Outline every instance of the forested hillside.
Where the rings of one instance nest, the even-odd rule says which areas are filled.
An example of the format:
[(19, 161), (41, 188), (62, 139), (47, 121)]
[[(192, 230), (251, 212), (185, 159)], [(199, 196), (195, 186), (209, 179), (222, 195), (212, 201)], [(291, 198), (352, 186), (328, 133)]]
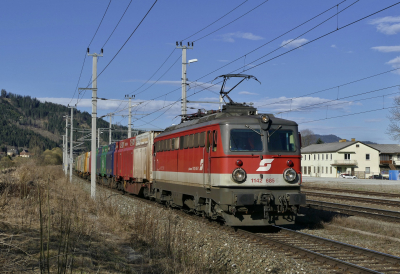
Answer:
[[(31, 149), (35, 148), (40, 150), (51, 149), (58, 146), (62, 147), (62, 135), (65, 134), (65, 115), (70, 115), (70, 109), (62, 105), (47, 102), (43, 103), (36, 99), (29, 96), (23, 96), (7, 92), (3, 89), (0, 96), (0, 146), (10, 146), (25, 147)], [(91, 128), (91, 115), (87, 112), (81, 112), (75, 109), (74, 112), (74, 129), (79, 128)], [(97, 123), (98, 128), (108, 128), (110, 123), (98, 118)], [(117, 132), (113, 134), (113, 139), (121, 139), (126, 138), (126, 133)], [(104, 144), (108, 139), (108, 134), (101, 134)], [(127, 127), (113, 126), (113, 128), (123, 129), (127, 130)], [(84, 147), (89, 148), (90, 144), (87, 141)]]

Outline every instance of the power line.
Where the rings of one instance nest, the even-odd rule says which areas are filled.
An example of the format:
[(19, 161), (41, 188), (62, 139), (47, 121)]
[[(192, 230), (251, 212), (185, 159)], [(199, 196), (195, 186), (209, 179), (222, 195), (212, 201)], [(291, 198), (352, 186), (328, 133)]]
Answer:
[[(80, 80), (83, 70), (87, 54), (86, 56), (86, 51), (84, 57), (83, 62), (80, 73), (78, 80), (73, 96), (68, 104), (69, 105), (72, 101), (73, 100), (78, 89), (78, 88), (80, 81)], [(78, 100), (79, 98), (79, 94), (77, 99)]]
[[(159, 0), (155, 0), (155, 1), (153, 4), (142, 19), (136, 27), (128, 38), (124, 43), (113, 57), (100, 73), (96, 76), (96, 80), (107, 68), (120, 52), (130, 39), (139, 27), (150, 12), (154, 6), (157, 2)], [(93, 80), (85, 87), (87, 88), (95, 79), (91, 79)]]
[[(181, 41), (185, 40), (199, 33), (220, 20), (241, 6), (249, 0), (246, 0), (227, 13), (222, 16), (205, 27), (189, 36), (184, 39), (180, 40)], [(213, 32), (206, 35), (201, 38), (196, 40), (197, 41), (221, 29), (225, 27), (230, 24), (239, 19), (245, 15), (249, 13), (268, 1), (269, 0), (267, 0), (262, 3), (246, 13), (227, 24)], [(150, 81), (151, 78), (156, 74), (169, 58), (172, 54), (174, 52), (175, 48), (173, 50), (167, 58), (151, 77), (143, 84), (138, 88), (134, 91), (128, 94), (131, 94), (137, 91), (138, 90)], [(158, 81), (160, 78), (157, 80)]]
[(155, 84), (173, 67), (181, 57), (181, 54), (170, 67), (155, 81), (148, 87), (145, 89), (135, 94), (136, 95), (140, 94), (147, 90), (153, 86)]
[(179, 41), (183, 41), (188, 39), (197, 34), (206, 29), (220, 20), (226, 16), (231, 13), (238, 8), (247, 2), (249, 1), (247, 0), (243, 2), (227, 13), (222, 16), (205, 27), (189, 36)]
[(110, 5), (112, 0), (110, 0), (110, 1), (101, 20), (95, 33), (93, 37), (92, 38), (92, 39), (89, 44), (88, 47), (89, 48), (95, 37), (99, 29), (106, 14)]
[[(117, 28), (124, 16), (132, 2), (132, 0), (130, 0), (130, 1), (124, 12), (118, 22), (114, 29), (111, 33), (107, 40), (106, 41), (103, 45), (102, 48), (104, 48), (104, 47), (107, 43)], [(111, 1), (110, 2), (111, 4)]]
[(396, 71), (394, 70), (399, 70), (400, 68), (396, 68), (391, 70), (390, 70), (373, 75), (369, 76), (359, 79), (343, 84), (320, 90), (296, 97), (289, 98), (284, 100), (277, 101), (259, 106), (259, 108), (262, 107), (288, 101), (312, 95), (326, 91), (339, 88), (347, 85), (355, 83), (372, 78), (378, 76), (391, 72)]
[(313, 120), (308, 121), (299, 123), (299, 124), (303, 124), (308, 123), (319, 121), (332, 119), (337, 118), (345, 117), (355, 115), (362, 114), (366, 113), (373, 112), (385, 109), (388, 109), (397, 108), (397, 106), (392, 106), (394, 107), (384, 107), (376, 109), (360, 112), (349, 114), (342, 115), (336, 116)]
[(396, 87), (399, 87), (400, 85), (395, 85), (393, 86), (387, 87), (370, 91), (347, 96), (340, 98), (332, 100), (330, 100), (320, 103), (318, 103), (307, 105), (303, 107), (298, 108), (286, 111), (279, 112), (279, 114), (284, 113), (286, 113), (298, 110), (305, 109), (318, 105), (325, 104), (327, 103), (345, 99), (363, 95), (380, 91), (385, 90)]
[(232, 21), (217, 29), (203, 36), (198, 39), (197, 39), (193, 41), (198, 41), (218, 31), (234, 22), (238, 20), (244, 16), (258, 8), (262, 5), (269, 1), (270, 0), (267, 0), (263, 2), (255, 7), (244, 14), (240, 16)]
[[(378, 13), (390, 8), (400, 3), (400, 2), (397, 3), (380, 10), (362, 18), (355, 21), (340, 28), (336, 28), (338, 29), (334, 31), (321, 36), (318, 38), (308, 42), (308, 43), (301, 45), (303, 46), (310, 43), (315, 41), (332, 33), (342, 29), (351, 25), (367, 18)], [(279, 57), (287, 53), (299, 48), (299, 47), (296, 48), (288, 51), (269, 60), (263, 62), (257, 65), (258, 66), (278, 57)], [(166, 107), (170, 106), (171, 104), (166, 106), (165, 106), (154, 112), (150, 113), (146, 116), (150, 115), (165, 108)], [(337, 13), (336, 15), (348, 8), (354, 4), (359, 1), (356, 1), (349, 6)], [(194, 93), (193, 94), (188, 96), (189, 97), (202, 91), (206, 89), (203, 89), (199, 91)], [(149, 101), (148, 103), (153, 100), (160, 97), (165, 96), (161, 95)], [(174, 91), (179, 90), (177, 89), (174, 90), (169, 92), (166, 95)], [(178, 101), (171, 103), (174, 104), (180, 101), (178, 99)], [(144, 117), (137, 119), (139, 120), (143, 118), (145, 118)], [(195, 81), (202, 79), (200, 78)], [(256, 61), (259, 60), (258, 58)], [(205, 77), (204, 75), (202, 78)], [(213, 86), (216, 85), (215, 83)]]
[(150, 81), (152, 77), (158, 72), (167, 61), (173, 53), (175, 50), (175, 48), (173, 48), (173, 49), (166, 59), (165, 60), (159, 67), (152, 75), (152, 76), (150, 76), (148, 80), (135, 90), (132, 92), (128, 94), (131, 94), (135, 92), (141, 88)]
[(124, 47), (136, 31), (142, 23), (144, 20), (148, 15), (154, 6), (157, 2), (159, 0), (155, 0), (155, 2), (153, 4), (142, 19), (128, 38), (124, 43), (113, 57), (100, 73), (98, 74), (96, 78), (97, 78), (103, 73), (116, 57)]
[[(262, 62), (249, 68), (243, 71), (247, 71), (255, 68), (261, 65), (271, 61), (286, 54), (306, 45), (316, 41), (329, 35), (345, 28), (365, 19), (370, 17), (394, 6), (399, 4), (400, 2), (398, 2), (394, 4), (366, 16), (354, 21), (342, 27), (336, 29), (332, 31), (318, 37), (305, 43), (300, 46), (294, 48), (276, 56), (272, 58)], [(265, 57), (266, 55), (262, 56), (264, 57), (259, 58), (251, 63), (252, 63), (261, 59)], [(339, 13), (348, 8), (347, 6), (346, 8), (339, 12)], [(360, 0), (357, 0), (355, 3), (359, 1)], [(239, 68), (240, 69), (244, 67)]]
[[(80, 81), (80, 80), (84, 66), (86, 58), (87, 56), (85, 51), (85, 55), (83, 61), (83, 62), (80, 73), (76, 87), (76, 88), (70, 102), (69, 101), (68, 106), (72, 101), (75, 96), (76, 92), (77, 92)], [(110, 1), (102, 18), (92, 39), (89, 44), (88, 46), (89, 48), (91, 44), (97, 33), (104, 18), (106, 14), (111, 3), (111, 0)], [(78, 104), (79, 98), (79, 94), (78, 96), (77, 102), (76, 106)]]
[[(281, 35), (273, 39), (261, 46), (257, 48), (229, 63), (205, 75), (195, 80), (196, 82), (201, 79), (228, 65), (253, 52), (272, 42), (286, 34), (292, 31), (309, 22), (325, 13), (334, 8), (338, 5), (346, 1), (347, 0), (344, 0), (338, 4), (326, 10), (310, 19), (295, 27)], [(322, 24), (337, 15), (336, 13), (335, 15), (329, 18), (322, 23), (319, 24), (315, 27), (308, 31), (308, 32)], [(177, 88), (165, 94), (166, 95), (170, 94), (171, 93), (180, 89), (181, 88)], [(164, 94), (162, 95), (157, 97), (150, 100), (151, 101), (164, 96)], [(360, 0), (357, 0), (357, 1), (350, 5), (349, 7), (359, 1)], [(194, 88), (200, 85), (198, 84), (193, 87)], [(298, 37), (305, 35), (303, 34)], [(210, 80), (209, 82), (205, 82), (207, 83), (211, 82)], [(262, 4), (266, 2), (266, 1), (262, 3)], [(282, 47), (282, 46), (278, 48), (278, 49)], [(256, 60), (256, 61), (260, 59), (260, 58)], [(203, 84), (205, 83), (201, 84), (201, 85), (205, 85)], [(269, 54), (272, 53), (271, 51)], [(340, 11), (341, 12), (344, 10)]]

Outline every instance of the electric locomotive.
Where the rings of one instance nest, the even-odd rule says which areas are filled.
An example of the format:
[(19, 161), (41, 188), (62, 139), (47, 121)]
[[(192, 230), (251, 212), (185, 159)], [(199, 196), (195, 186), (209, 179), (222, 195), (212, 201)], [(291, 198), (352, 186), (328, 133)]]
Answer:
[[(259, 114), (256, 109), (250, 105), (233, 102), (228, 93), (245, 79), (257, 79), (253, 76), (240, 74), (221, 75), (224, 79), (220, 94), (230, 100), (219, 111), (201, 112), (183, 117), (182, 123), (167, 128), (162, 132), (148, 132), (98, 149), (97, 156), (89, 153), (78, 156), (75, 167), (79, 175), (83, 177), (89, 176), (92, 156), (97, 158), (97, 178), (99, 182), (132, 194), (140, 195), (164, 204), (213, 219), (219, 219), (231, 226), (260, 226), (293, 224), (300, 206), (306, 203), (306, 196), (300, 192), (301, 178), (301, 166), (300, 141), (297, 124), (293, 121), (278, 118), (270, 114)], [(226, 80), (232, 77), (239, 77), (243, 79), (229, 91), (224, 91)]]
[(257, 226), (293, 224), (300, 205), (305, 204), (307, 198), (300, 192), (301, 178), (301, 166), (300, 141), (297, 124), (295, 122), (275, 117), (271, 114), (258, 114), (257, 109), (249, 105), (234, 103), (228, 95), (231, 90), (227, 92), (223, 91), (226, 80), (232, 77), (242, 77), (242, 80), (253, 78), (258, 81), (254, 76), (239, 74), (222, 75), (224, 81), (220, 93), (230, 101), (219, 111), (201, 112), (186, 118), (185, 122), (167, 128), (154, 139), (153, 164), (153, 178), (146, 196), (173, 207), (178, 207), (193, 213), (206, 216), (213, 219), (223, 219), (228, 226)]

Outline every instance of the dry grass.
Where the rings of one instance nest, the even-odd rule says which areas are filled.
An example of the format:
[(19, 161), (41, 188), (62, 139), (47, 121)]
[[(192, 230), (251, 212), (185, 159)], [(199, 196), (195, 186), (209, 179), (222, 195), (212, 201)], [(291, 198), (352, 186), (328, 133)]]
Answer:
[(197, 232), (193, 230), (191, 222), (180, 218), (172, 211), (144, 205), (125, 212), (111, 199), (100, 193), (95, 201), (77, 185), (67, 182), (59, 166), (39, 166), (33, 161), (29, 161), (12, 172), (1, 175), (0, 182), (0, 268), (5, 272), (23, 272), (92, 273), (222, 273), (229, 272), (223, 264), (211, 264), (219, 255), (217, 247), (210, 244), (218, 239), (198, 237)]

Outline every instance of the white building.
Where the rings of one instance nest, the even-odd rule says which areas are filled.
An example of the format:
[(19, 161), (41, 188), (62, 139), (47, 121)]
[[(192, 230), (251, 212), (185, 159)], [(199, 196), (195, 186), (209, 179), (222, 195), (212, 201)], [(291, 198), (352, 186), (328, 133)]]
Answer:
[(369, 145), (353, 140), (349, 142), (342, 141), (335, 143), (314, 144), (301, 149), (302, 159), (302, 172), (303, 176), (325, 177), (338, 177), (343, 173), (351, 174), (356, 176), (359, 178), (367, 178), (373, 174), (379, 174), (380, 170), (379, 166), (380, 162), (379, 150)]

